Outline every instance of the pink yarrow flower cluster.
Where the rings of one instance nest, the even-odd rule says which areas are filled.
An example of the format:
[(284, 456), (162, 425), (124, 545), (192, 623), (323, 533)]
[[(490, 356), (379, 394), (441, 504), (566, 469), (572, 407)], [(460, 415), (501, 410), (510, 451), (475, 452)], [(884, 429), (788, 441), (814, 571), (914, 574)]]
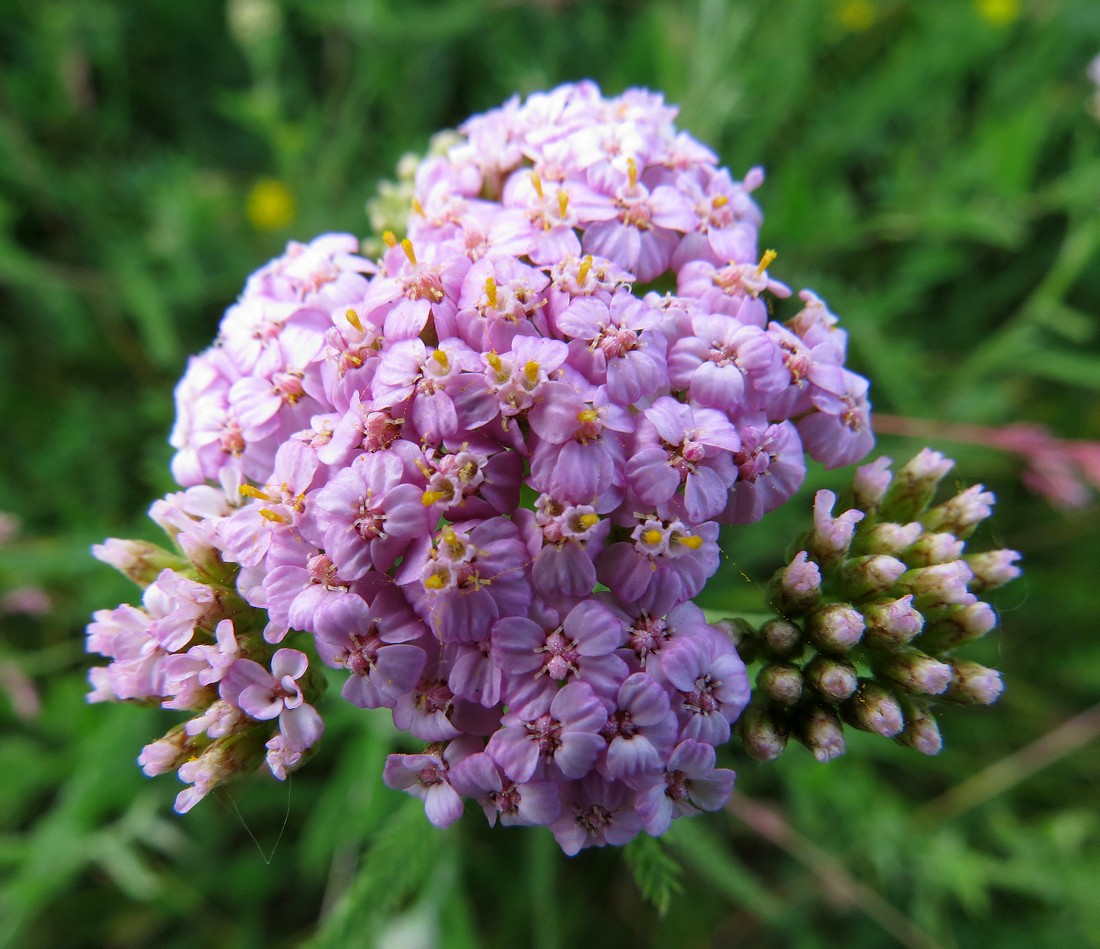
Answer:
[[(771, 320), (769, 299), (791, 295), (768, 271), (776, 254), (757, 248), (759, 168), (737, 181), (705, 146), (674, 127), (675, 110), (644, 89), (607, 99), (589, 82), (510, 102), (465, 123), (459, 143), (420, 164), (405, 237), (385, 234), (387, 249), (377, 262), (362, 257), (356, 237), (331, 233), (289, 251), (254, 274), (223, 320), (215, 347), (193, 358), (177, 390), (173, 474), (184, 489), (153, 508), (195, 569), (156, 575), (143, 604), (96, 616), (88, 646), (113, 662), (93, 672), (94, 698), (149, 699), (198, 712), (182, 733), (147, 748), (142, 762), (149, 773), (177, 768), (192, 783), (183, 810), (247, 758), (226, 738), (253, 733), (277, 778), (298, 766), (323, 732), (304, 652), (280, 646), (290, 630), (310, 634), (321, 662), (347, 673), (341, 694), (357, 707), (390, 709), (395, 726), (427, 745), (418, 754), (390, 755), (383, 779), (424, 799), (429, 819), (446, 826), (475, 800), (492, 823), (547, 825), (567, 853), (664, 831), (675, 817), (723, 806), (735, 776), (715, 759), (750, 696), (745, 668), (733, 645), (691, 602), (719, 565), (718, 525), (755, 522), (788, 499), (804, 479), (806, 454), (833, 468), (857, 461), (872, 447), (866, 380), (844, 368), (846, 336), (820, 298), (803, 290), (801, 308), (783, 324)], [(262, 628), (240, 638), (224, 625), (262, 614)]]

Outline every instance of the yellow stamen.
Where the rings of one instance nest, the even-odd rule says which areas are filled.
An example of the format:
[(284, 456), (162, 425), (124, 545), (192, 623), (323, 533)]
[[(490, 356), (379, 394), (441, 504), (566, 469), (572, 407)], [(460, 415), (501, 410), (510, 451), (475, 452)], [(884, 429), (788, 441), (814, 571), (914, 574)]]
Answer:
[(418, 198), (414, 196), (411, 204), (413, 212), (422, 217), (426, 217), (426, 214), (422, 205)]
[(423, 580), (423, 584), (427, 589), (436, 590), (443, 589), (446, 585), (445, 579), (437, 574), (432, 574)]
[(528, 361), (524, 367), (524, 374), (529, 384), (534, 385), (538, 380), (538, 376), (540, 369), (540, 365), (534, 361)]
[(496, 351), (492, 351), (484, 355), (486, 360), (491, 369), (495, 372), (500, 373), (503, 371), (502, 361)]
[(497, 287), (494, 278), (491, 276), (486, 279), (485, 286), (485, 291), (489, 307), (495, 309), (497, 308)]
[(358, 332), (363, 332), (363, 327), (358, 315), (354, 309), (349, 308), (346, 312), (345, 317), (348, 323), (355, 328)]
[(637, 186), (638, 172), (637, 165), (633, 157), (627, 159), (628, 175), (630, 188), (633, 189)]
[(586, 409), (579, 412), (577, 417), (579, 422), (586, 424), (594, 423), (599, 420), (599, 415), (597, 411), (593, 409)]
[(568, 206), (568, 193), (562, 188), (558, 193), (559, 216), (564, 219), (566, 217)]
[(382, 238), (383, 242), (390, 248), (397, 246), (397, 239), (392, 230), (388, 230), (383, 233)]
[(254, 487), (247, 484), (242, 484), (239, 488), (239, 493), (244, 496), (267, 501), (272, 501), (274, 498)]
[(579, 523), (583, 529), (588, 529), (596, 525), (599, 521), (599, 516), (593, 512), (588, 514), (584, 514), (579, 517)]
[(683, 535), (675, 538), (678, 543), (692, 550), (697, 550), (703, 545), (703, 539), (695, 535)]
[(718, 195), (713, 199), (712, 204), (713, 208), (717, 209), (725, 206), (729, 203), (729, 199), (724, 195)]
[(757, 268), (757, 274), (762, 275), (767, 268), (778, 256), (776, 251), (772, 249), (767, 249), (763, 254)]
[(587, 255), (582, 261), (578, 271), (578, 277), (577, 281), (579, 286), (585, 282), (587, 276), (593, 265), (593, 259), (591, 255)]
[(537, 172), (532, 171), (530, 174), (531, 183), (540, 199), (544, 199), (544, 193), (541, 179)]
[(452, 527), (448, 525), (442, 528), (442, 540), (449, 546), (457, 546), (459, 543), (457, 536)]
[(430, 506), (445, 498), (444, 492), (434, 491), (425, 491), (422, 495), (422, 504), (426, 507)]
[(406, 238), (401, 241), (401, 247), (411, 265), (416, 265), (417, 261), (411, 240)]
[(662, 535), (660, 531), (655, 529), (650, 529), (643, 532), (642, 537), (643, 542), (649, 545), (654, 546), (658, 544), (662, 538)]
[(288, 524), (289, 520), (284, 516), (268, 509), (261, 509), (259, 513), (265, 519), (272, 522), (284, 524)]
[(449, 371), (449, 361), (445, 351), (438, 349), (432, 353), (432, 357), (439, 365), (444, 372)]

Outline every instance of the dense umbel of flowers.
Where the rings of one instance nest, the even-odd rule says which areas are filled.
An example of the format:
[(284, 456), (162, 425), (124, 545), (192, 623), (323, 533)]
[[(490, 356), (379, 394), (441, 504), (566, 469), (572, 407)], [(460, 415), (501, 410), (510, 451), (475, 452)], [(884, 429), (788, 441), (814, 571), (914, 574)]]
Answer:
[(177, 390), (173, 474), (184, 490), (156, 503), (151, 514), (174, 538), (181, 555), (123, 541), (110, 541), (98, 554), (147, 586), (142, 604), (96, 614), (88, 648), (113, 660), (92, 672), (93, 699), (151, 700), (192, 714), (188, 722), (145, 749), (140, 760), (147, 774), (176, 770), (188, 785), (176, 805), (185, 811), (216, 785), (263, 762), (281, 779), (313, 749), (324, 728), (315, 706), (323, 681), (301, 649), (281, 645), (290, 630), (311, 634), (320, 661), (348, 673), (341, 694), (358, 707), (391, 709), (395, 726), (427, 744), (422, 753), (390, 756), (384, 781), (423, 797), (430, 820), (446, 826), (474, 799), (493, 823), (549, 825), (565, 852), (665, 831), (673, 817), (722, 806), (735, 777), (714, 756), (749, 700), (749, 680), (735, 647), (691, 602), (719, 566), (718, 525), (754, 522), (789, 498), (804, 479), (805, 453), (831, 467), (854, 463), (872, 446), (866, 380), (844, 368), (846, 337), (823, 302), (807, 290), (784, 325), (770, 320), (769, 298), (790, 295), (767, 271), (776, 255), (757, 246), (759, 168), (737, 181), (707, 148), (673, 126), (674, 111), (654, 94), (636, 89), (612, 100), (582, 82), (469, 119), (445, 153), (418, 164), (404, 235), (387, 233), (381, 258), (368, 261), (355, 237), (334, 233), (297, 245), (253, 275), (223, 319), (215, 346), (192, 360)]
[(896, 740), (925, 754), (937, 754), (943, 744), (931, 705), (937, 699), (956, 704), (991, 704), (1003, 688), (999, 672), (953, 654), (955, 650), (987, 634), (998, 622), (994, 610), (978, 596), (1019, 576), (1017, 551), (966, 552), (966, 539), (991, 512), (992, 494), (975, 485), (932, 507), (937, 487), (954, 463), (926, 448), (893, 476), (885, 457), (860, 468), (841, 502), (852, 507), (834, 516), (837, 495), (823, 490), (815, 496), (813, 529), (801, 540), (802, 549), (771, 580), (772, 605), (780, 614), (756, 629), (738, 621), (732, 630), (745, 660), (762, 659), (754, 700), (740, 721), (740, 735), (749, 753), (762, 761), (778, 757), (792, 734), (824, 762), (845, 751), (842, 723)]

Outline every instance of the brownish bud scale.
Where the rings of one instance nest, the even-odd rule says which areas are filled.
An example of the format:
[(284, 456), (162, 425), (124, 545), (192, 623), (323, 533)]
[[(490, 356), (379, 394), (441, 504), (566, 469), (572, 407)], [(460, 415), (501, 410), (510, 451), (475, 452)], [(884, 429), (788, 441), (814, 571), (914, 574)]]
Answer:
[(981, 637), (993, 629), (997, 623), (997, 614), (990, 605), (982, 601), (973, 603), (951, 606), (936, 612), (917, 642), (921, 649), (934, 654), (946, 652)]
[(930, 695), (942, 694), (952, 682), (953, 672), (951, 665), (933, 658), (918, 650), (910, 647), (906, 647), (896, 651), (877, 656), (871, 661), (875, 674), (890, 680), (908, 693)]
[(808, 748), (818, 762), (824, 763), (843, 755), (846, 749), (842, 723), (835, 710), (824, 705), (815, 703), (800, 708), (796, 713), (794, 732), (797, 739)]
[(895, 739), (899, 743), (911, 748), (922, 754), (930, 756), (938, 754), (942, 748), (942, 737), (937, 723), (926, 702), (910, 697), (901, 697), (902, 707), (905, 718), (905, 728)]
[(924, 627), (926, 618), (912, 606), (912, 595), (907, 593), (904, 597), (879, 600), (862, 606), (862, 611), (866, 624), (864, 639), (869, 645), (876, 646), (904, 645), (914, 639)]
[(767, 653), (781, 660), (795, 657), (802, 652), (804, 645), (803, 629), (788, 620), (780, 618), (775, 618), (766, 622), (760, 629), (759, 637), (763, 644)]
[(805, 668), (803, 674), (808, 685), (819, 695), (826, 700), (835, 704), (844, 701), (853, 695), (858, 688), (859, 682), (856, 667), (846, 660), (825, 656), (816, 656)]
[(845, 722), (858, 729), (891, 738), (900, 733), (904, 726), (904, 717), (900, 704), (894, 695), (881, 685), (871, 680), (861, 680), (859, 689), (852, 697), (841, 705), (841, 714)]
[(963, 704), (976, 704), (989, 705), (996, 701), (1003, 691), (1004, 685), (1000, 672), (969, 660), (953, 658), (949, 660), (955, 674), (954, 680), (944, 695), (946, 699)]
[(785, 749), (789, 734), (789, 728), (784, 718), (758, 704), (750, 704), (741, 716), (739, 729), (743, 744), (750, 756), (759, 761), (769, 761), (778, 758)]
[(801, 697), (803, 689), (802, 671), (795, 665), (783, 663), (770, 663), (763, 666), (757, 674), (756, 683), (761, 693), (770, 700), (782, 706), (790, 707), (797, 703)]
[(850, 605), (837, 603), (825, 606), (813, 612), (807, 620), (807, 632), (811, 641), (819, 650), (829, 653), (844, 653), (852, 649), (861, 639), (865, 626), (864, 618), (860, 612)]

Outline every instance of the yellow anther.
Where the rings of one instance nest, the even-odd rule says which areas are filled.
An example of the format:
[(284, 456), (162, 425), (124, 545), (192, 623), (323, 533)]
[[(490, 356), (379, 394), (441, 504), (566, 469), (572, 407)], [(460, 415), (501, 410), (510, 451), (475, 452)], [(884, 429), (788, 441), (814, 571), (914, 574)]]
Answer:
[(431, 590), (440, 590), (446, 587), (446, 581), (441, 575), (435, 574), (430, 574), (423, 582), (424, 587)]
[(363, 333), (363, 326), (355, 310), (350, 308), (345, 312), (345, 317), (348, 323), (358, 331)]
[(587, 276), (593, 265), (593, 259), (591, 255), (587, 255), (582, 261), (578, 270), (577, 281), (578, 285), (582, 285), (585, 281)]
[(729, 202), (728, 196), (722, 195), (717, 195), (712, 201), (712, 206), (716, 209), (726, 206)]
[(271, 496), (248, 484), (242, 484), (239, 488), (239, 493), (244, 496), (267, 501), (275, 500)]
[(449, 371), (450, 367), (449, 360), (445, 352), (441, 349), (437, 349), (432, 353), (432, 357), (439, 365), (444, 372)]
[(655, 547), (662, 539), (662, 532), (656, 529), (650, 529), (642, 532), (642, 539), (644, 543)]
[(675, 538), (678, 543), (692, 550), (697, 550), (703, 545), (703, 538), (696, 535), (682, 535)]
[(422, 205), (418, 198), (414, 196), (411, 203), (413, 212), (422, 217), (426, 217), (426, 214)]
[(566, 217), (568, 206), (568, 193), (563, 189), (558, 191), (559, 218), (560, 217), (564, 219)]
[(530, 180), (539, 198), (541, 199), (545, 198), (541, 179), (537, 172), (532, 171), (530, 174)]
[(410, 264), (416, 265), (417, 261), (411, 240), (406, 238), (401, 241), (401, 247)]
[(436, 491), (425, 491), (422, 495), (422, 502), (423, 506), (428, 507), (444, 499), (445, 495), (444, 492)]
[(578, 421), (584, 424), (591, 424), (597, 422), (599, 418), (599, 415), (597, 411), (593, 409), (585, 409), (578, 413), (577, 417)]
[(271, 522), (284, 524), (288, 524), (289, 522), (288, 518), (274, 511), (267, 509), (261, 509), (260, 514), (263, 518)]
[(450, 546), (459, 546), (458, 536), (450, 525), (443, 527), (441, 532), (444, 543)]
[(490, 308), (496, 309), (498, 300), (497, 295), (497, 287), (494, 278), (491, 276), (486, 279), (484, 288), (487, 299)]
[(765, 250), (757, 267), (757, 274), (762, 275), (767, 268), (778, 256), (776, 251), (772, 249)]
[(382, 238), (383, 242), (390, 248), (397, 246), (398, 241), (392, 230), (387, 230), (383, 233)]
[(633, 189), (637, 186), (638, 172), (637, 165), (633, 157), (629, 157), (627, 161), (629, 184), (631, 189)]
[(528, 361), (524, 367), (524, 374), (528, 383), (533, 386), (538, 380), (540, 368), (540, 364), (534, 361)]
[(599, 516), (594, 513), (587, 513), (589, 514), (584, 514), (579, 517), (579, 522), (582, 528), (587, 530), (596, 525), (599, 521)]
[(494, 372), (501, 373), (503, 369), (502, 361), (496, 351), (491, 351), (485, 355), (486, 362)]

